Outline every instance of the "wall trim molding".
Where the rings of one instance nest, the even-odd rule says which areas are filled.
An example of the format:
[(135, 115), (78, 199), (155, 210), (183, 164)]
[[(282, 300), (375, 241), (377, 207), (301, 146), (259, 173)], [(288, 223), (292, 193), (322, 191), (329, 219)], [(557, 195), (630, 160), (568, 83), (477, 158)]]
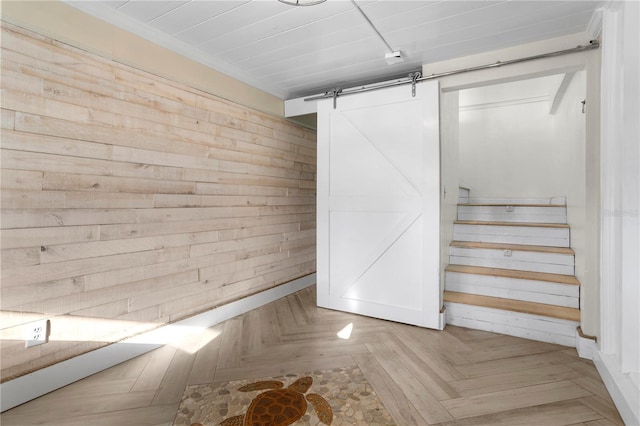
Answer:
[(576, 329), (576, 348), (579, 357), (586, 359), (593, 360), (596, 353), (598, 349), (597, 342), (597, 338), (594, 336), (589, 336), (584, 334), (580, 325)]
[(0, 413), (79, 380), (163, 346), (175, 340), (177, 335), (186, 337), (210, 327), (308, 287), (316, 283), (316, 274), (313, 273), (281, 285), (185, 319), (81, 355), (0, 384)]
[(634, 382), (629, 374), (623, 374), (619, 368), (619, 362), (614, 356), (605, 354), (600, 351), (596, 351), (594, 355), (593, 361), (609, 393), (625, 424), (630, 425), (640, 425), (640, 408), (638, 402), (640, 399), (640, 390)]
[(623, 95), (622, 81), (619, 66), (622, 62), (622, 40), (618, 28), (621, 18), (618, 12), (606, 11), (603, 20), (603, 31), (607, 35), (602, 47), (601, 102), (601, 158), (600, 181), (601, 192), (600, 269), (600, 300), (601, 322), (599, 346), (601, 351), (608, 354), (619, 352), (621, 323), (619, 319), (621, 304), (620, 298), (621, 286), (620, 272), (621, 268), (620, 238), (622, 234), (621, 219), (615, 212), (620, 212), (621, 155), (619, 149), (619, 141), (623, 140), (622, 129), (623, 125), (620, 101)]
[(637, 345), (638, 328), (637, 293), (638, 275), (638, 215), (632, 213), (638, 205), (637, 179), (638, 151), (629, 150), (637, 139), (638, 131), (637, 122), (638, 106), (637, 61), (638, 56), (637, 33), (640, 16), (640, 7), (634, 2), (612, 2), (603, 14), (603, 34), (601, 88), (601, 153), (600, 176), (601, 197), (600, 272), (600, 316), (601, 326), (598, 349), (593, 360), (600, 375), (625, 424), (640, 425), (640, 402), (639, 365)]

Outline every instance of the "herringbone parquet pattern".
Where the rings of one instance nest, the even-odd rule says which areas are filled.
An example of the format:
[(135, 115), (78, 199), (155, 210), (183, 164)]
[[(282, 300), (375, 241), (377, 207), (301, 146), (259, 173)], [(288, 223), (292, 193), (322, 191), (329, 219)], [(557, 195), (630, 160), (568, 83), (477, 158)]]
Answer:
[[(560, 346), (450, 326), (441, 332), (317, 308), (315, 304), (315, 287), (311, 287), (212, 328), (204, 335), (179, 348), (167, 346), (122, 364), (4, 413), (1, 418), (2, 425), (171, 425), (186, 385), (266, 377), (289, 373), (358, 365), (363, 371), (398, 425), (583, 425), (600, 426), (623, 424), (592, 363), (578, 358), (574, 350)], [(354, 329), (349, 339), (337, 338), (336, 333), (351, 323)]]

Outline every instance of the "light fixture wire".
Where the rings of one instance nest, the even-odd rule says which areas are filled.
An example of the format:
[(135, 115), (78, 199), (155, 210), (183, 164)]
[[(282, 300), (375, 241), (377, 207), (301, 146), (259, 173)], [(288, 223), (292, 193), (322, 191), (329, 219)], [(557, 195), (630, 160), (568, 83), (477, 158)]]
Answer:
[(387, 47), (390, 53), (394, 52), (394, 50), (385, 39), (379, 31), (374, 25), (368, 17), (362, 10), (356, 2), (355, 0), (351, 0), (351, 1), (354, 6), (367, 22)]

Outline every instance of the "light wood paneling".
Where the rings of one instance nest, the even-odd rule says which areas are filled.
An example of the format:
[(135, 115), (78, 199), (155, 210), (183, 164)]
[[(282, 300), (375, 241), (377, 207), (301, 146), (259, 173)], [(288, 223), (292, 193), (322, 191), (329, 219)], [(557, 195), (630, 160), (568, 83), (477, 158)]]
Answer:
[[(12, 320), (3, 322), (3, 334), (21, 334), (21, 323), (40, 316), (51, 318), (51, 343), (27, 350), (19, 339), (1, 346), (3, 381), (162, 324), (192, 315), (291, 280), (315, 271), (315, 133), (283, 119), (243, 107), (175, 82), (94, 55), (5, 23), (2, 28), (2, 206), (1, 218), (2, 278), (1, 308)], [(148, 385), (140, 384), (140, 397), (160, 403), (176, 399), (172, 391), (145, 394)], [(166, 378), (167, 387), (174, 387), (172, 378)]]

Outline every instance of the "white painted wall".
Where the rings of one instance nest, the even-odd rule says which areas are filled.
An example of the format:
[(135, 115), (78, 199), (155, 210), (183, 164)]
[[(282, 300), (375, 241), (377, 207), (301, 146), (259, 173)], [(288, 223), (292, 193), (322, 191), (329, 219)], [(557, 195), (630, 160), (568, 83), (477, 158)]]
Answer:
[(640, 424), (640, 314), (638, 307), (640, 303), (640, 198), (640, 127), (638, 119), (640, 115), (640, 46), (640, 5), (636, 2), (615, 2), (605, 10), (603, 20), (602, 87), (602, 158), (601, 169), (602, 205), (601, 261), (602, 279), (602, 294), (601, 337), (594, 361), (625, 423), (631, 425)]
[(575, 73), (556, 114), (549, 114), (550, 104), (553, 100), (553, 87), (558, 78), (548, 77), (460, 91), (460, 185), (470, 188), (472, 197), (491, 198), (542, 198), (554, 196), (567, 196), (570, 203), (584, 207), (584, 148), (585, 122), (580, 103), (585, 97), (585, 71)]
[(457, 217), (458, 189), (459, 184), (458, 167), (459, 160), (458, 155), (459, 109), (459, 92), (448, 92), (442, 94), (440, 98), (440, 130), (441, 192), (440, 219), (440, 282), (441, 290), (444, 291), (445, 283), (445, 274), (444, 270), (449, 263), (450, 244), (453, 239), (453, 225)]
[(623, 54), (624, 72), (623, 79), (624, 97), (622, 109), (623, 121), (623, 131), (621, 145), (623, 155), (621, 167), (622, 183), (622, 277), (622, 322), (621, 326), (622, 342), (622, 371), (632, 374), (636, 387), (640, 387), (640, 311), (638, 307), (640, 303), (640, 230), (640, 52), (640, 5), (636, 2), (625, 6), (624, 19), (624, 47)]

